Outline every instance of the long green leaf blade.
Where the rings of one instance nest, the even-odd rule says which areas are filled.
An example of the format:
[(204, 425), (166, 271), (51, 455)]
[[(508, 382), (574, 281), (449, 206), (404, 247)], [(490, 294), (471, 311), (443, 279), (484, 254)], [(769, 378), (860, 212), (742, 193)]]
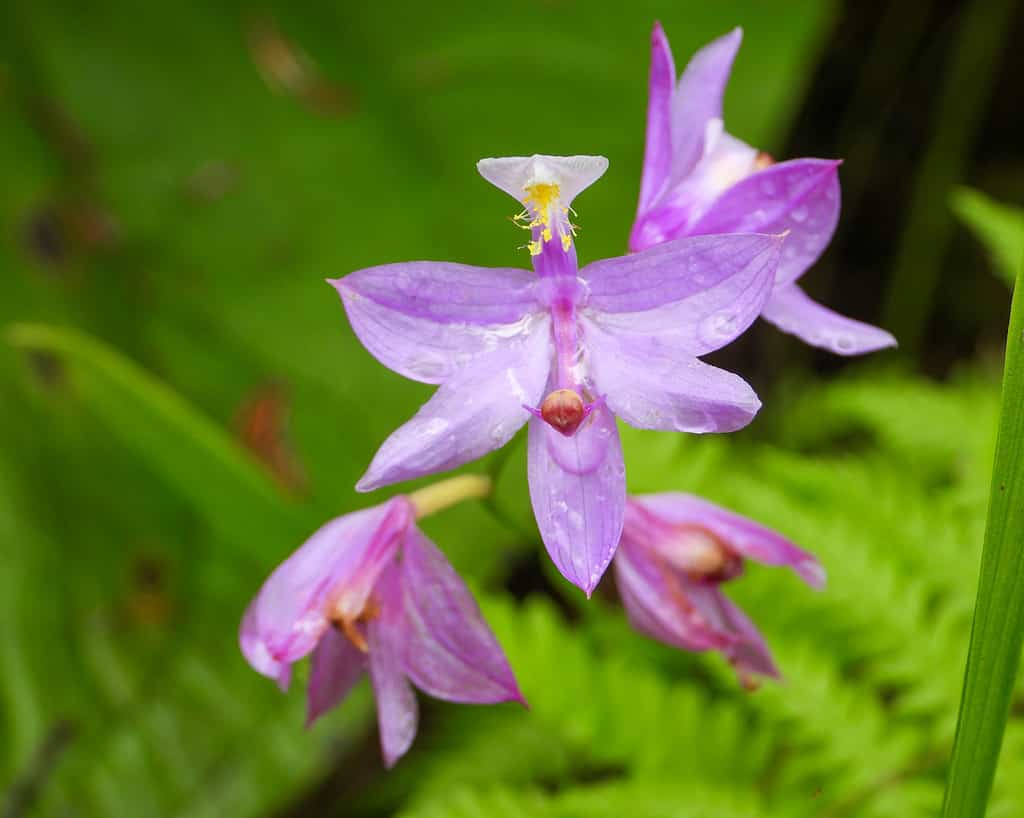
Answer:
[(999, 758), (1024, 635), (1024, 410), (1024, 272), (1024, 264), (1018, 270), (1008, 331), (1001, 407), (980, 576), (959, 717), (942, 814), (944, 818), (979, 818), (984, 814)]

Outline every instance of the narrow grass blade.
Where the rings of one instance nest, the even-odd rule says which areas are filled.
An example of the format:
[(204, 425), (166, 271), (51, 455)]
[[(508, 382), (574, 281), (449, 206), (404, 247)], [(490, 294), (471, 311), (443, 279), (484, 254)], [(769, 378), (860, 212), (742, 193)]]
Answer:
[(980, 576), (962, 697), (942, 814), (943, 818), (979, 818), (984, 815), (997, 764), (1024, 635), (1024, 285), (1024, 264), (1018, 269), (1008, 333), (1001, 408)]

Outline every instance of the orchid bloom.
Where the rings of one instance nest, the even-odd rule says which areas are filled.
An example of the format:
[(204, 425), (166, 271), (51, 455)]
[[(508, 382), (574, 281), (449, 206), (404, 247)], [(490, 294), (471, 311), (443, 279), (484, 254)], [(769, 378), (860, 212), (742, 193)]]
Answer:
[(441, 385), (431, 399), (384, 442), (356, 488), (362, 491), (454, 468), (504, 445), (528, 422), (528, 475), (532, 504), (544, 545), (562, 574), (590, 594), (611, 560), (621, 532), (625, 501), (625, 469), (615, 417), (640, 428), (704, 433), (733, 431), (746, 425), (760, 408), (758, 397), (740, 377), (699, 361), (697, 357), (727, 344), (745, 330), (761, 311), (774, 277), (784, 237), (754, 234), (701, 236), (668, 243), (634, 255), (598, 261), (578, 269), (571, 206), (575, 197), (604, 173), (608, 160), (597, 156), (535, 157), (482, 159), (477, 166), (483, 177), (522, 203), (517, 222), (532, 233), (528, 246), (534, 271), (509, 268), (490, 269), (443, 262), (409, 262), (367, 268), (331, 282), (339, 292), (356, 335), (380, 362), (408, 378)]
[(835, 313), (810, 299), (796, 282), (825, 251), (835, 229), (841, 207), (837, 160), (806, 158), (774, 163), (772, 158), (725, 132), (722, 122), (723, 93), (743, 34), (738, 28), (696, 52), (677, 83), (672, 54), (662, 27), (657, 23), (653, 31), (645, 155), (637, 216), (630, 237), (630, 250), (637, 251), (686, 236), (741, 232), (778, 233), (789, 231), (770, 296), (763, 307), (762, 316), (781, 330), (799, 337), (804, 342), (843, 355), (862, 354), (897, 344), (887, 331)]
[(417, 731), (418, 705), (410, 683), (436, 698), (462, 703), (491, 703), (523, 700), (510, 667), (471, 594), (438, 548), (416, 527), (417, 505), (410, 497), (398, 496), (383, 504), (339, 517), (325, 524), (271, 574), (244, 615), (240, 631), (241, 650), (252, 667), (288, 690), (292, 663), (312, 653), (306, 725), (343, 700), (365, 671), (369, 672), (376, 698), (380, 738), (385, 763), (390, 768), (409, 749)]
[(718, 586), (742, 573), (744, 559), (790, 567), (808, 584), (819, 589), (825, 582), (825, 571), (814, 557), (772, 530), (700, 498), (682, 493), (668, 493), (628, 498), (622, 538), (614, 563), (616, 583), (630, 623), (639, 631), (665, 644), (691, 651), (720, 650), (735, 667), (741, 680), (748, 684), (757, 674), (776, 678), (779, 674), (765, 641), (751, 621), (721, 591)]

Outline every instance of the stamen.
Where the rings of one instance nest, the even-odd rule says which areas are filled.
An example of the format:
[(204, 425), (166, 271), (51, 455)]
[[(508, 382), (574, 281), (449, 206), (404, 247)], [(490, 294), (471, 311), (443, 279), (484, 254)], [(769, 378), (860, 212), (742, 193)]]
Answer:
[(362, 611), (354, 618), (346, 616), (339, 611), (334, 618), (333, 622), (351, 643), (359, 650), (364, 653), (368, 653), (368, 644), (366, 638), (359, 626), (365, 625), (380, 614), (379, 606), (374, 599), (370, 598), (366, 603)]
[(568, 253), (577, 229), (569, 220), (569, 212), (575, 213), (571, 208), (560, 205), (560, 189), (558, 184), (540, 182), (524, 187), (525, 196), (522, 200), (527, 209), (511, 217), (514, 223), (525, 230), (539, 228), (539, 237), (526, 245), (531, 255), (535, 256), (542, 253), (544, 245), (552, 240), (557, 233), (564, 251)]
[(368, 645), (364, 636), (357, 626), (357, 622), (350, 620), (344, 619), (337, 622), (337, 623), (342, 632), (357, 649), (364, 653), (368, 653)]

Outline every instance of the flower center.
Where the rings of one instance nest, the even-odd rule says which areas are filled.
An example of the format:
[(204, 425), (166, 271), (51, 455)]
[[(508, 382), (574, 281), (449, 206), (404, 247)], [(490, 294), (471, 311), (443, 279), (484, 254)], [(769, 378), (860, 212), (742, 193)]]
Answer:
[(564, 251), (568, 252), (577, 228), (569, 222), (568, 217), (571, 209), (560, 205), (560, 187), (557, 183), (537, 182), (524, 188), (525, 195), (523, 201), (526, 209), (512, 218), (525, 229), (536, 230), (533, 240), (527, 245), (531, 255), (536, 256), (542, 252), (544, 244), (551, 241), (556, 233), (559, 237)]
[(742, 571), (742, 558), (712, 533), (700, 527), (684, 526), (677, 529), (672, 541), (665, 546), (664, 553), (666, 560), (693, 579), (719, 582), (734, 578)]
[(341, 611), (339, 606), (331, 621), (351, 643), (359, 650), (364, 653), (368, 653), (368, 644), (363, 630), (367, 623), (379, 615), (380, 607), (371, 597), (366, 603), (361, 612), (354, 617), (349, 616)]

